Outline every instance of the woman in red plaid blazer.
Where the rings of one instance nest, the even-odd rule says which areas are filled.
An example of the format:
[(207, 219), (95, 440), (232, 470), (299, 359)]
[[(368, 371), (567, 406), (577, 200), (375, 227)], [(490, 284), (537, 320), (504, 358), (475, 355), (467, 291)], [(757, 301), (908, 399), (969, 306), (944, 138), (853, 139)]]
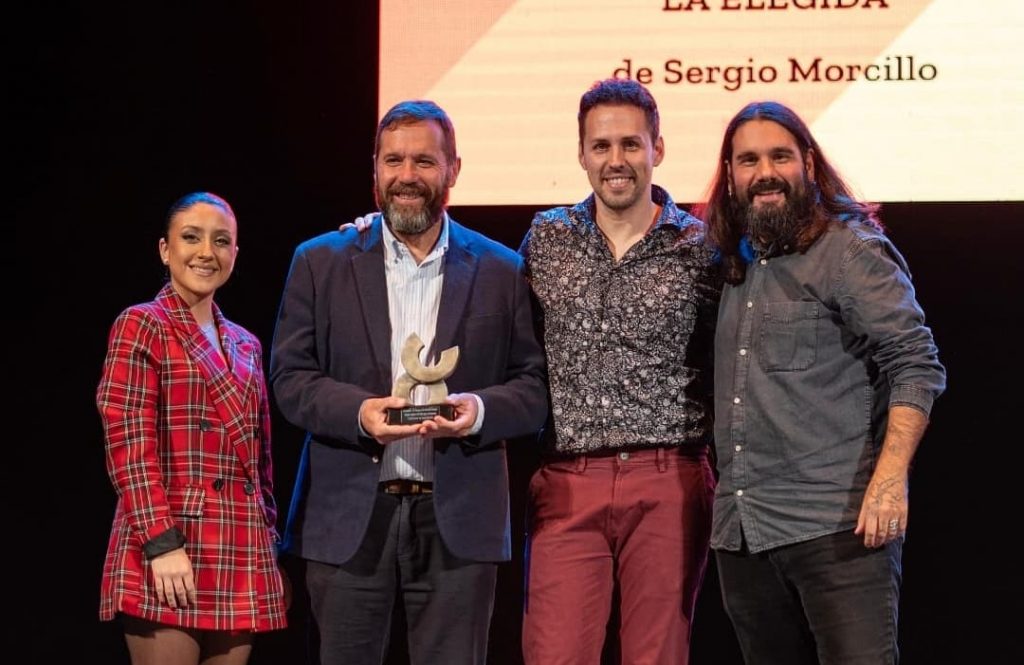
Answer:
[(132, 663), (198, 663), (216, 654), (227, 663), (245, 664), (251, 651), (252, 633), (285, 627), (284, 585), (275, 561), (276, 508), (272, 492), (269, 411), (260, 344), (251, 333), (225, 319), (213, 301), (214, 292), (230, 277), (237, 251), (237, 223), (229, 204), (215, 195), (197, 192), (173, 204), (158, 250), (171, 278), (154, 301), (130, 307), (115, 320), (96, 398), (105, 432), (107, 470), (119, 496), (102, 579), (100, 617), (106, 621), (122, 615)]

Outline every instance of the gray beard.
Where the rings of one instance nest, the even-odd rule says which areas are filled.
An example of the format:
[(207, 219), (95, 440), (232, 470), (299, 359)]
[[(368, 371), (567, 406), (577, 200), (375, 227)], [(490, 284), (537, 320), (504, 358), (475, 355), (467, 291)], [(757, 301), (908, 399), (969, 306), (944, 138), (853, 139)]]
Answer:
[(426, 207), (412, 213), (403, 212), (399, 205), (389, 204), (385, 206), (384, 215), (392, 231), (406, 235), (416, 235), (421, 234), (428, 230), (440, 219), (440, 215), (433, 217), (430, 210)]

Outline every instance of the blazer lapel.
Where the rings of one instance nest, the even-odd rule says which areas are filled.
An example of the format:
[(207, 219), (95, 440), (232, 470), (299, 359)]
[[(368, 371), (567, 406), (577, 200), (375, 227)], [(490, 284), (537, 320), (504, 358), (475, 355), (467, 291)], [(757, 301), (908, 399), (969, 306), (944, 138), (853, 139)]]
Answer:
[(245, 414), (258, 413), (258, 401), (254, 398), (257, 385), (255, 374), (257, 363), (256, 357), (257, 347), (250, 342), (244, 341), (232, 326), (224, 321), (218, 309), (217, 312), (221, 333), (221, 342), (230, 364), (230, 370), (224, 374), (224, 381), (216, 381), (209, 384), (211, 394), (219, 414), (226, 427), (235, 452), (251, 481), (258, 475), (255, 466), (256, 461), (253, 457), (254, 447), (249, 444), (252, 439), (252, 432), (247, 430), (247, 425), (252, 426), (254, 421), (246, 418)]
[[(210, 399), (216, 410), (234, 450), (247, 474), (252, 478), (251, 457), (246, 434), (248, 393), (253, 389), (254, 348), (247, 344), (242, 344), (215, 304), (214, 311), (226, 357), (230, 359), (233, 368), (229, 367), (195, 322), (185, 302), (167, 285), (159, 298), (172, 324), (175, 334), (184, 350), (196, 365), (203, 376)], [(232, 368), (240, 374), (237, 378), (233, 373)]]
[(256, 347), (251, 343), (243, 340), (230, 324), (225, 323), (223, 318), (219, 316), (218, 311), (219, 325), (221, 332), (221, 341), (229, 366), (230, 374), (246, 397), (255, 389), (255, 383), (253, 379), (253, 374), (256, 370)]
[(363, 251), (353, 256), (351, 263), (359, 297), (362, 316), (365, 323), (376, 365), (380, 368), (382, 384), (390, 389), (392, 383), (391, 368), (391, 331), (382, 241), (382, 230), (383, 218), (378, 214), (370, 229), (359, 237), (357, 243)]
[(478, 267), (478, 257), (472, 250), (471, 244), (463, 228), (454, 221), (450, 219), (449, 232), (449, 248), (445, 256), (444, 277), (435, 333), (434, 349), (438, 353), (454, 345), (457, 333), (467, 307)]

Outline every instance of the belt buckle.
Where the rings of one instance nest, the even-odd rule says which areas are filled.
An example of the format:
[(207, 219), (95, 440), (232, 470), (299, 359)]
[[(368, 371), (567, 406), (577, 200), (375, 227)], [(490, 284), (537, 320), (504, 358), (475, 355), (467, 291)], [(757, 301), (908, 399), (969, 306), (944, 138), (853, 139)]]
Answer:
[(419, 495), (432, 494), (432, 487), (429, 483), (422, 481), (408, 481), (408, 490), (410, 494)]
[(392, 495), (411, 495), (432, 494), (432, 488), (425, 482), (408, 479), (394, 479), (381, 483), (384, 493)]

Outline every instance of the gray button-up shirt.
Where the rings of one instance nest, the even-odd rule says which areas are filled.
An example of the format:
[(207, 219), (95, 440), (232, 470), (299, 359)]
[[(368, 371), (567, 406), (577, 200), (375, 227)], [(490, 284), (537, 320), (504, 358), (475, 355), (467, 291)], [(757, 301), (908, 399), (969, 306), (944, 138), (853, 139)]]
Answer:
[(945, 388), (945, 372), (912, 285), (905, 260), (882, 232), (857, 221), (848, 225), (833, 223), (808, 251), (771, 257), (756, 256), (742, 284), (723, 289), (715, 345), (715, 435), (720, 475), (714, 508), (712, 548), (739, 550), (744, 536), (750, 551), (756, 552), (854, 528), (867, 485), (879, 454), (890, 405), (908, 405), (929, 414), (933, 401)]
[(711, 442), (711, 348), (719, 288), (710, 252), (704, 243), (704, 224), (677, 208), (667, 192), (655, 186), (651, 198), (664, 208), (654, 227), (616, 262), (595, 220), (594, 195), (575, 206), (558, 208), (537, 214), (522, 247), (531, 283), (542, 309), (555, 434), (554, 453), (573, 454), (612, 450), (624, 447), (703, 445)]

